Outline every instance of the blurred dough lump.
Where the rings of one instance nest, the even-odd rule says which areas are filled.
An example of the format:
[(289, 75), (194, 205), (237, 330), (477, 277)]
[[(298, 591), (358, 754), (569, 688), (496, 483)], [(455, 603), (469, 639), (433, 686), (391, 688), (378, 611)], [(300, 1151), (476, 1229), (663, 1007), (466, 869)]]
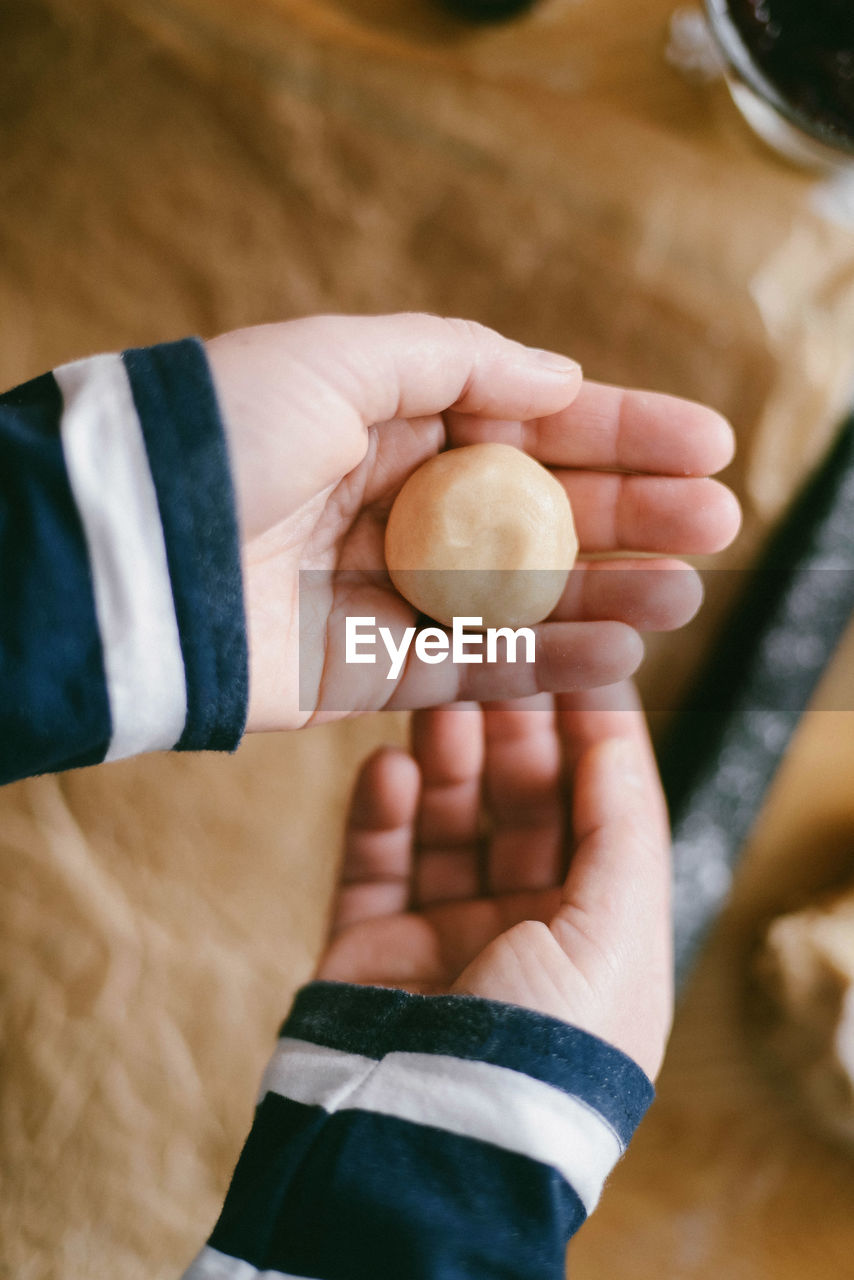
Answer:
[(784, 1070), (803, 1104), (825, 1132), (854, 1146), (854, 884), (847, 889), (807, 908), (778, 917), (770, 924), (756, 962), (756, 974), (763, 996), (766, 1016), (765, 1033), (767, 1047)]

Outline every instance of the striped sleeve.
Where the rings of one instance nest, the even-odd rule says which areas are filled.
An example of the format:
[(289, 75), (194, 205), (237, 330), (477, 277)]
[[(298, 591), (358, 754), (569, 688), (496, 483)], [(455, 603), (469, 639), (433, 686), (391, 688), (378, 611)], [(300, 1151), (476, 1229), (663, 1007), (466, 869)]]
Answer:
[(486, 1276), (517, 1280), (564, 1280), (566, 1243), (596, 1205), (604, 1183), (653, 1098), (652, 1085), (638, 1066), (615, 1048), (578, 1029), (527, 1010), (471, 997), (422, 997), (391, 990), (317, 982), (300, 991), (263, 1082), (253, 1126), (212, 1236), (183, 1280), (453, 1280)]
[(224, 434), (203, 347), (195, 338), (115, 355), (102, 355), (63, 366), (0, 397), (0, 782), (160, 749), (234, 748), (242, 735), (247, 701), (247, 657), (237, 523)]

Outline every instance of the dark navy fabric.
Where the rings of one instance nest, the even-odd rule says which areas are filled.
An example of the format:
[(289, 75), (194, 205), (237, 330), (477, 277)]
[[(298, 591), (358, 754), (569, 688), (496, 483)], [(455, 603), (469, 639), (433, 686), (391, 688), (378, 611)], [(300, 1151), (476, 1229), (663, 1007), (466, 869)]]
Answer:
[(203, 346), (196, 338), (126, 352), (122, 353), (142, 429), (159, 506), (186, 675), (188, 709), (184, 732), (176, 748), (180, 750), (235, 750), (243, 733), (248, 702), (248, 663), (236, 507), (231, 484), (225, 437)]
[(59, 433), (63, 397), (52, 374), (46, 374), (0, 396), (0, 783), (40, 773), (99, 762), (104, 757), (112, 734), (100, 637), (84, 532), (69, 485)]
[(223, 1253), (246, 1260), (258, 1269), (332, 1280), (564, 1280), (566, 1243), (586, 1217), (580, 1200), (564, 1180), (546, 1165), (482, 1142), (383, 1115), (355, 1110), (327, 1114), (320, 1109), (269, 1094), (258, 1110), (255, 1126), (236, 1170), (223, 1213), (209, 1243)]
[[(566, 1244), (585, 1219), (585, 1209), (576, 1191), (549, 1165), (484, 1141), (356, 1107), (328, 1111), (269, 1092), (262, 1099), (210, 1244), (222, 1253), (248, 1262), (256, 1269), (325, 1280), (535, 1280), (564, 1280)], [(378, 1060), (392, 1052), (418, 1052), (493, 1063), (565, 1090), (608, 1121), (626, 1144), (654, 1096), (652, 1085), (637, 1065), (612, 1046), (576, 1028), (519, 1007), (466, 996), (426, 997), (380, 988), (316, 981), (301, 990), (281, 1031), (284, 1036)]]
[(625, 1146), (651, 1103), (655, 1091), (647, 1076), (633, 1060), (601, 1039), (568, 1024), (516, 1006), (467, 996), (427, 997), (389, 989), (317, 981), (301, 989), (280, 1034), (377, 1059), (392, 1051), (445, 1054), (488, 1062), (522, 1072), (573, 1095), (582, 1097), (608, 1121)]
[[(0, 396), (0, 784), (35, 774), (100, 762), (109, 748), (112, 728), (102, 649), (85, 534), (68, 479), (61, 440), (62, 394), (53, 374), (46, 374)], [(234, 749), (242, 736), (248, 700), (248, 664), (237, 519), (223, 428), (202, 343), (191, 340), (123, 353), (157, 494), (186, 675), (188, 712), (178, 749)]]

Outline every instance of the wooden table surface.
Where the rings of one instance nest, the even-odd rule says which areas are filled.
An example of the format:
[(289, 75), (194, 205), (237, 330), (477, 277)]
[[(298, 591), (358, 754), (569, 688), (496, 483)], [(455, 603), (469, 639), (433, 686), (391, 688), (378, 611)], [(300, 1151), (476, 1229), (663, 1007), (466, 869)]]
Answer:
[[(691, 84), (663, 58), (672, 5), (661, 0), (546, 0), (522, 22), (477, 30), (455, 22), (420, 0), (8, 0), (0, 9), (0, 333), (0, 384), (10, 385), (76, 355), (316, 311), (418, 308), (473, 316), (526, 341), (574, 352), (593, 376), (701, 397), (732, 417), (740, 454), (727, 476), (746, 505), (745, 534), (708, 582), (708, 606), (683, 634), (650, 639), (642, 682), (659, 724), (680, 697), (760, 542), (830, 438), (849, 394), (854, 353), (854, 234), (826, 218), (827, 185), (776, 162), (744, 130), (721, 83)], [(21, 1280), (164, 1280), (178, 1273), (210, 1228), (249, 1119), (256, 1082), (292, 989), (309, 974), (322, 937), (345, 793), (357, 761), (376, 741), (404, 739), (402, 718), (372, 720), (246, 743), (234, 759), (153, 758), (18, 784), (0, 795), (0, 1022), (5, 1048), (0, 1125), (5, 1175), (0, 1207), (0, 1275)], [(765, 1074), (753, 1043), (744, 987), (750, 952), (764, 919), (854, 869), (854, 643), (851, 635), (802, 725), (747, 851), (732, 900), (684, 998), (655, 1106), (571, 1253), (574, 1280), (779, 1280), (854, 1276), (854, 1157), (826, 1146)]]

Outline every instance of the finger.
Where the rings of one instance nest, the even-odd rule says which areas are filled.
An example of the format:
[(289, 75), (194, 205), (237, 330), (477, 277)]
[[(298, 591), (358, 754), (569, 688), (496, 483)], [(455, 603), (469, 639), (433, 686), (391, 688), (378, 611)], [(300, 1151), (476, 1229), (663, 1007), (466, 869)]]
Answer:
[(625, 550), (704, 555), (719, 551), (731, 543), (740, 528), (741, 516), (739, 505), (733, 493), (719, 482), (709, 479), (679, 479), (660, 477), (609, 475), (583, 471), (559, 471), (555, 473), (569, 496), (581, 548), (586, 552)]
[(685, 476), (707, 476), (729, 465), (735, 450), (735, 436), (728, 421), (714, 410), (698, 403), (671, 396), (586, 382), (571, 407), (529, 425), (527, 446), (538, 459), (548, 464), (578, 467), (615, 467), (625, 470)]
[(497, 894), (526, 889), (545, 889), (558, 884), (562, 865), (565, 831), (562, 747), (556, 729), (553, 699), (547, 694), (514, 702), (489, 705), (484, 714), (486, 753), (484, 779), (490, 833), (487, 863), (487, 889)]
[[(503, 641), (495, 643), (495, 661), (489, 660), (483, 633), (466, 632), (466, 661), (452, 661), (453, 642), (449, 636), (446, 658), (434, 665), (419, 660), (413, 638), (419, 622), (415, 611), (392, 590), (359, 576), (330, 608), (330, 590), (323, 588), (324, 572), (320, 572), (320, 584), (301, 591), (299, 700), (308, 721), (315, 722), (382, 709), (411, 710), (461, 701), (475, 702), (523, 697), (543, 691), (562, 692), (610, 684), (631, 676), (643, 660), (643, 643), (636, 630), (619, 621), (543, 622), (517, 637), (514, 655)], [(369, 632), (360, 638), (357, 659), (350, 651), (346, 620), (352, 617)], [(311, 620), (316, 616), (322, 620), (315, 629)]]
[(419, 789), (419, 774), (417, 764), (406, 752), (392, 748), (382, 748), (371, 756), (363, 766), (356, 782), (345, 829), (344, 854), (339, 888), (333, 912), (332, 931), (337, 931), (358, 921), (396, 913), (408, 909), (411, 893), (412, 850)]
[(581, 387), (582, 374), (577, 363), (555, 353), (533, 350), (475, 322), (415, 313), (369, 317), (315, 316), (274, 326), (281, 356), (298, 362), (316, 375), (319, 386), (330, 390), (359, 415), (366, 426), (398, 417), (416, 417), (439, 413), (454, 406), (467, 413), (516, 418), (528, 418), (554, 412), (568, 405)]
[(599, 384), (587, 380), (568, 407), (533, 421), (498, 421), (487, 423), (455, 413), (447, 417), (450, 436), (455, 445), (477, 443), (487, 439), (499, 440), (520, 447), (546, 465), (579, 468), (612, 469), (678, 476), (706, 476), (723, 469), (732, 459), (735, 443), (732, 427), (721, 414), (700, 404), (672, 396)]
[[(504, 646), (498, 646), (497, 661), (460, 664), (448, 661), (430, 666), (414, 660), (407, 663), (398, 681), (386, 695), (384, 704), (390, 709), (402, 709), (461, 701), (481, 702), (520, 698), (543, 692), (560, 692), (613, 684), (632, 675), (643, 659), (643, 643), (636, 630), (619, 622), (545, 622), (530, 629), (534, 634), (533, 661), (527, 661), (527, 645), (523, 640), (517, 647), (517, 660), (509, 661)], [(391, 682), (380, 679), (378, 683), (387, 685)]]
[(616, 560), (578, 561), (570, 573), (563, 595), (552, 615), (554, 620), (567, 621), (613, 620), (623, 622), (641, 631), (669, 631), (683, 626), (694, 617), (702, 604), (703, 588), (699, 574), (687, 564), (674, 559), (620, 559)]
[(415, 900), (420, 905), (477, 896), (480, 889), (479, 852), (481, 784), (484, 750), (482, 713), (478, 705), (464, 705), (420, 711), (413, 718), (412, 730), (413, 752), (421, 768), (422, 790), (416, 833)]

